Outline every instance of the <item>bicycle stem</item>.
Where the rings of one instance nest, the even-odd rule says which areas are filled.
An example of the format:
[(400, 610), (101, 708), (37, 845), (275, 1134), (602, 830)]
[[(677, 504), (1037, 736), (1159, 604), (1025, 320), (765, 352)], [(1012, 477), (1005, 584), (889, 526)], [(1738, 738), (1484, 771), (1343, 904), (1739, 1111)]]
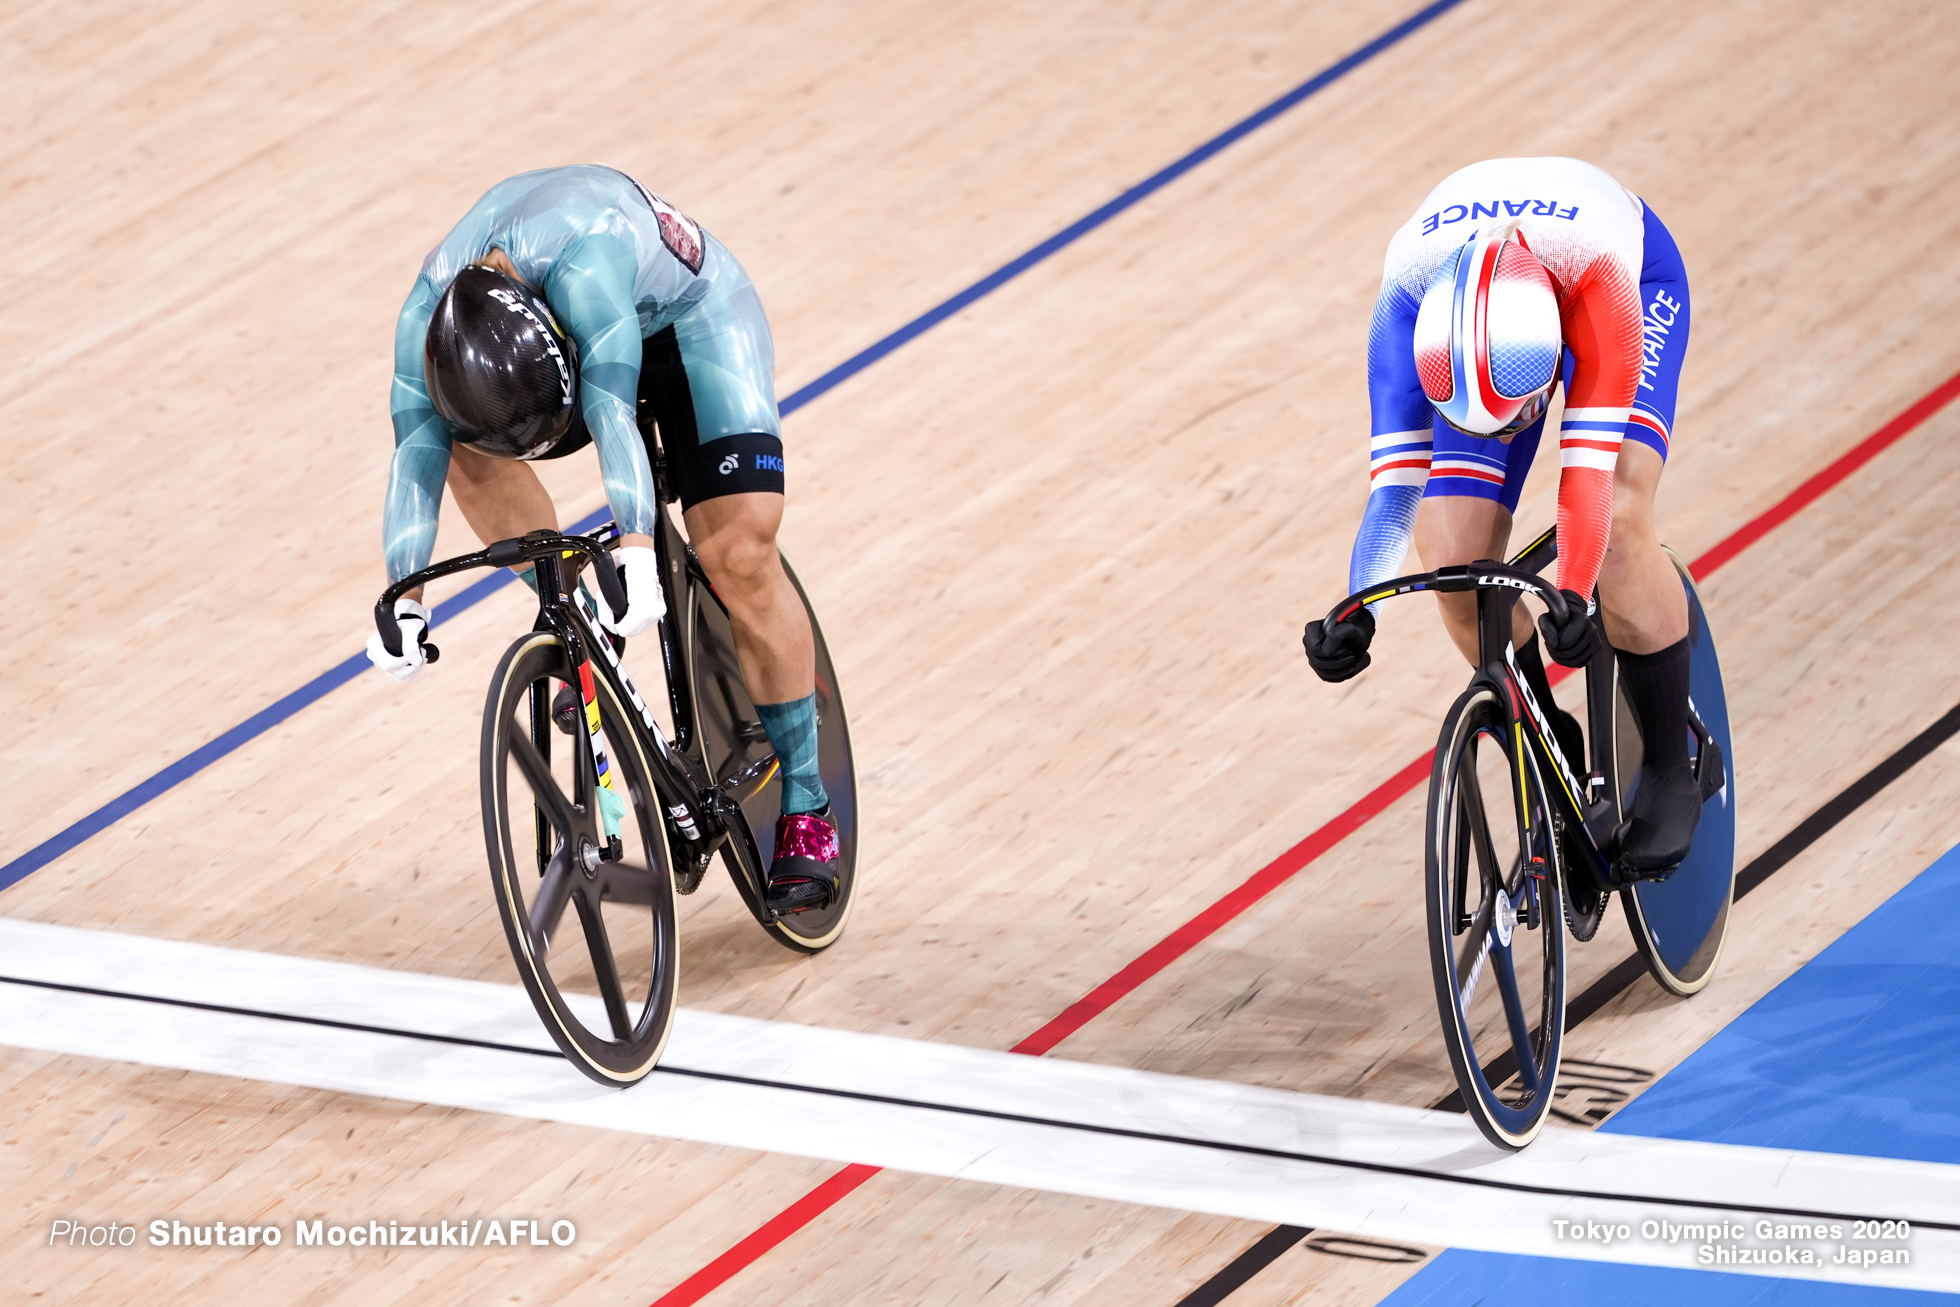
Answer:
[[(1480, 644), (1477, 677), (1510, 696), (1522, 692), (1517, 719), (1530, 719), (1530, 734), (1539, 739), (1546, 756), (1567, 765), (1555, 767), (1558, 787), (1566, 792), (1573, 814), (1584, 824), (1595, 818), (1601, 803), (1617, 783), (1615, 760), (1602, 756), (1566, 760), (1539, 714), (1523, 710), (1526, 704), (1543, 711), (1516, 672), (1509, 653), (1512, 627), (1507, 603), (1503, 613), (1487, 614), (1481, 610), (1497, 600), (1494, 591), (1514, 591), (1511, 602), (1527, 593), (1538, 596), (1557, 623), (1565, 621), (1571, 609), (1563, 594), (1534, 570), (1490, 560), (1477, 561), (1394, 578), (1349, 595), (1328, 612), (1327, 627), (1348, 618), (1365, 605), (1396, 596), (1427, 591), (1439, 593), (1478, 591)], [(1601, 741), (1610, 740), (1614, 697), (1612, 659), (1597, 659), (1586, 667), (1589, 726), (1588, 747), (1599, 755)], [(1521, 553), (1520, 559), (1532, 557), (1553, 539), (1549, 532)], [(1592, 870), (1609, 884), (1613, 883), (1610, 864), (1602, 857)], [(1569, 769), (1591, 762), (1582, 779)]]
[(607, 543), (595, 537), (618, 533), (609, 525), (590, 536), (567, 536), (554, 531), (533, 531), (521, 537), (497, 541), (483, 549), (431, 565), (397, 581), (385, 589), (375, 606), (375, 623), (385, 649), (394, 658), (402, 654), (401, 632), (394, 614), (394, 603), (403, 595), (433, 580), (482, 567), (511, 568), (548, 559), (558, 559), (577, 553), (592, 563), (602, 593), (614, 614), (624, 614), (627, 603), (625, 587), (607, 549)]

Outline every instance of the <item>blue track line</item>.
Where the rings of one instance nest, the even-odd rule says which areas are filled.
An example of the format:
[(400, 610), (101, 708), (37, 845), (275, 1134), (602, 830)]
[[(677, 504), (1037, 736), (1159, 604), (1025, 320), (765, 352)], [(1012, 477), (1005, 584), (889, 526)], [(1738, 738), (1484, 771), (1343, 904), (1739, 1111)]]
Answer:
[(782, 403), (782, 412), (787, 415), (1068, 246), (1256, 130), (1464, 1), (1439, 0), (1433, 3), (1108, 202), (794, 392)]
[[(786, 417), (922, 334), (1056, 254), (1460, 4), (1464, 0), (1437, 0), (1119, 195), (793, 392), (779, 404)], [(0, 868), (0, 890), (6, 889), (354, 678), (365, 666), (365, 653), (357, 653), (159, 772)], [(432, 627), (460, 614), (515, 579), (510, 572), (500, 572), (476, 582), (432, 610)], [(602, 509), (573, 524), (571, 531), (589, 531), (608, 519), (608, 510)]]

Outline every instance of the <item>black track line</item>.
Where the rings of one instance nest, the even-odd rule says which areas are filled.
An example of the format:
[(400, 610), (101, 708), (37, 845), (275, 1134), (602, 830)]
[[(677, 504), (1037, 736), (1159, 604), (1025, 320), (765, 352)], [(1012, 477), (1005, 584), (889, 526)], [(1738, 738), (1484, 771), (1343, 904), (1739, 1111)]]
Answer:
[[(1180, 1145), (1221, 1152), (1459, 1185), (1472, 1188), (1547, 1196), (1838, 1221), (1865, 1219), (1872, 1215), (1529, 1184), (1261, 1146), (1007, 1112), (666, 1065), (660, 1065), (654, 1073), (1053, 1128), (1098, 1135)], [(555, 1051), (423, 1032), (1, 975), (0, 982), (293, 1023), (545, 1057), (559, 1057)], [(1916, 1227), (1960, 1232), (1960, 1224), (1912, 1218)]]
[[(1861, 1219), (1865, 1215), (1532, 1185), (1278, 1149), (974, 1108), (663, 1065), (655, 1073), (790, 1091), (1155, 1142), (1520, 1193), (1829, 1220)], [(1812, 814), (1737, 874), (1735, 897), (1748, 894), (1960, 730), (1960, 704)], [(507, 1043), (5, 975), (0, 982), (38, 988), (539, 1057), (561, 1057), (558, 1051)], [(1177, 1307), (1213, 1307), (1312, 1232), (1308, 1228), (1279, 1225), (1182, 1300)], [(1638, 955), (1624, 960), (1568, 1004), (1568, 1028), (1594, 1015), (1646, 971)], [(1923, 1228), (1960, 1232), (1960, 1224), (1915, 1220)], [(1455, 1094), (1437, 1106), (1462, 1108)]]
[[(1830, 800), (1736, 873), (1734, 899), (1745, 897), (1960, 730), (1960, 704), (1956, 706)], [(1178, 1303), (1176, 1307), (1213, 1307), (1307, 1236), (1308, 1230), (1282, 1225), (1267, 1234)], [(1567, 1003), (1567, 1030), (1592, 1016), (1648, 972), (1643, 959), (1637, 954), (1626, 958)], [(1508, 1050), (1492, 1063), (1489, 1074), (1507, 1077), (1515, 1068), (1515, 1053)], [(1436, 1104), (1438, 1110), (1464, 1111), (1460, 1090), (1455, 1090)]]
[(559, 1058), (563, 1056), (557, 1049), (543, 1049), (434, 1033), (181, 999), (0, 974), (0, 982), (51, 990), (142, 1002), (175, 1007), (367, 1033), (536, 1056)]
[(1177, 1307), (1214, 1307), (1287, 1251), (1313, 1233), (1313, 1228), (1281, 1225), (1267, 1233), (1225, 1267), (1178, 1302)]
[[(1960, 704), (1956, 706), (1830, 800), (1736, 873), (1733, 899), (1745, 897), (1960, 730)], [(1567, 1029), (1591, 1017), (1648, 971), (1643, 959), (1637, 954), (1623, 960), (1567, 1004)], [(1486, 1075), (1498, 1084), (1517, 1071), (1515, 1051), (1507, 1049), (1491, 1062)], [(1465, 1111), (1459, 1088), (1437, 1103), (1437, 1110)]]

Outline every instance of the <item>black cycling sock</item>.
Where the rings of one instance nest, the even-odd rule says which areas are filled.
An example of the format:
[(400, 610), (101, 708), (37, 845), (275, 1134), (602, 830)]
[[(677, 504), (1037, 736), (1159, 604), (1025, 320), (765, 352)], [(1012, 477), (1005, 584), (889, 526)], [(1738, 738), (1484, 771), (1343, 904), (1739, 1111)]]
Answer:
[(1557, 707), (1541, 653), (1539, 636), (1535, 633), (1524, 645), (1514, 647), (1515, 662), (1522, 673), (1528, 687), (1549, 716)]
[(1688, 640), (1684, 637), (1671, 646), (1651, 654), (1636, 654), (1616, 649), (1621, 681), (1640, 730), (1645, 747), (1644, 764), (1657, 768), (1684, 768), (1688, 766), (1689, 662)]

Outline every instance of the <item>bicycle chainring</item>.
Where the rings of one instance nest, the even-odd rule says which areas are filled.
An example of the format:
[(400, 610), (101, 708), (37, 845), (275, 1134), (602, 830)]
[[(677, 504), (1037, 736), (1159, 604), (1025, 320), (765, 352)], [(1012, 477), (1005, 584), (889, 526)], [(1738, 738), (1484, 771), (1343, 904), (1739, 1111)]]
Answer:
[(676, 892), (682, 895), (690, 895), (698, 889), (715, 860), (712, 852), (697, 860), (694, 854), (699, 846), (684, 838), (672, 825), (668, 823), (667, 832)]
[[(1596, 934), (1611, 898), (1611, 891), (1601, 887), (1579, 859), (1571, 853), (1569, 842), (1560, 849), (1565, 855), (1562, 859), (1565, 878), (1565, 892), (1562, 898), (1566, 923), (1574, 939), (1580, 942), (1590, 941)], [(1565, 834), (1561, 832), (1560, 840), (1565, 841)]]

